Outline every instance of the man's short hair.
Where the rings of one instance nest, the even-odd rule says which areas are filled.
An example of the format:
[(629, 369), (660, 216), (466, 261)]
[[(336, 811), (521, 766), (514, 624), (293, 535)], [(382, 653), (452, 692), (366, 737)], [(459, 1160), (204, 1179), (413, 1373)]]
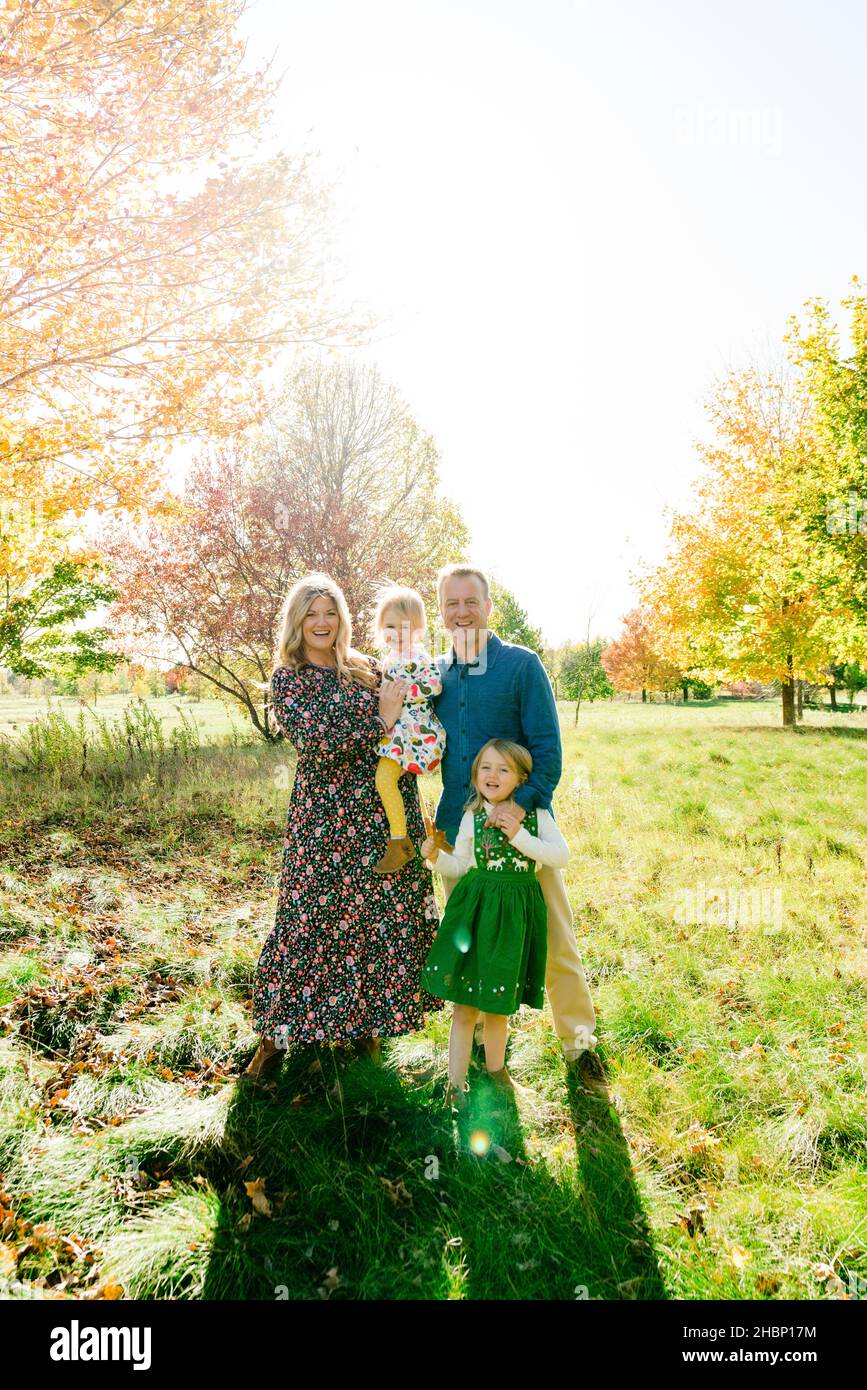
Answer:
[(490, 588), (487, 576), (481, 569), (459, 562), (443, 566), (437, 573), (437, 593), (438, 603), (441, 603), (443, 583), (447, 579), (453, 577), (473, 577), (479, 580), (483, 591), (483, 595), (486, 600), (490, 597)]

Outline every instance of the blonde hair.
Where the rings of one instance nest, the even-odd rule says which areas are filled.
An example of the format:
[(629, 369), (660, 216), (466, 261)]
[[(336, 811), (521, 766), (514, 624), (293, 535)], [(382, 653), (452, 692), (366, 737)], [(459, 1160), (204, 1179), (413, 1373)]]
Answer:
[(444, 581), (451, 577), (461, 578), (468, 577), (474, 577), (480, 582), (485, 600), (490, 597), (490, 587), (487, 575), (480, 569), (461, 562), (457, 562), (441, 567), (437, 575), (437, 598), (440, 605), (442, 601), (442, 592)]
[(296, 581), (282, 603), (278, 620), (278, 636), (274, 659), (274, 670), (282, 666), (296, 671), (305, 663), (303, 623), (315, 598), (325, 595), (332, 600), (338, 614), (338, 630), (334, 648), (338, 678), (371, 687), (376, 684), (377, 675), (368, 658), (351, 646), (352, 623), (346, 599), (340, 587), (328, 574), (312, 572)]
[(421, 595), (414, 589), (390, 583), (383, 583), (377, 587), (375, 603), (372, 620), (372, 628), (375, 639), (381, 642), (385, 616), (389, 610), (394, 610), (400, 621), (408, 626), (411, 634), (426, 631), (427, 623), (424, 602)]
[(480, 810), (484, 803), (484, 798), (477, 788), (476, 781), (481, 760), (487, 750), (493, 748), (510, 764), (519, 777), (519, 785), (527, 781), (533, 767), (532, 755), (527, 748), (513, 741), (504, 739), (490, 739), (481, 748), (473, 761), (470, 778), (473, 789), (465, 804), (465, 808), (473, 812)]

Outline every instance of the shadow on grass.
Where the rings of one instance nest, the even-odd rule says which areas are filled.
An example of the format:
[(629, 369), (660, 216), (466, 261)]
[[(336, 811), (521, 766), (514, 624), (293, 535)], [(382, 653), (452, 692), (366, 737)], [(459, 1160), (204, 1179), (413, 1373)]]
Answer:
[[(484, 1077), (473, 1086), (470, 1108), (459, 1124), (442, 1106), (439, 1089), (409, 1084), (394, 1070), (323, 1048), (290, 1051), (278, 1080), (261, 1089), (240, 1082), (231, 1105), (224, 1139), (225, 1181), (203, 1297), (214, 1299), (561, 1299), (649, 1299), (665, 1297), (624, 1139), (614, 1112), (605, 1101), (576, 1096), (570, 1102), (578, 1139), (577, 1162), (562, 1165), (555, 1178), (533, 1149), (533, 1130), (511, 1101), (499, 1103)], [(272, 1214), (255, 1215), (244, 1184), (262, 1179)], [(253, 1156), (241, 1172), (237, 1155)]]

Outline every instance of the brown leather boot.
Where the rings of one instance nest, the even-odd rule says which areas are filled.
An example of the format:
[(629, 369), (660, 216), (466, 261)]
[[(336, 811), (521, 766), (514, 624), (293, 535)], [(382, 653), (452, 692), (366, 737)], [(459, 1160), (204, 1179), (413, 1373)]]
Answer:
[(382, 1043), (380, 1037), (372, 1037), (358, 1040), (356, 1045), (359, 1057), (364, 1057), (372, 1062), (376, 1065), (382, 1065)]
[(390, 838), (383, 856), (374, 867), (374, 872), (381, 874), (388, 874), (395, 873), (416, 856), (416, 849), (411, 839), (406, 836), (400, 839)]
[(248, 1065), (241, 1075), (255, 1082), (263, 1078), (277, 1068), (285, 1055), (284, 1050), (278, 1047), (272, 1040), (262, 1038), (256, 1052)]

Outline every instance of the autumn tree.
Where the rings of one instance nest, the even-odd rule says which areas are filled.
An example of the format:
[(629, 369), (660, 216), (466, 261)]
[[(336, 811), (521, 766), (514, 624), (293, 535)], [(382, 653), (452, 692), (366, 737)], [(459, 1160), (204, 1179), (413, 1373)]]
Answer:
[(658, 638), (649, 614), (636, 607), (624, 616), (622, 636), (607, 645), (600, 655), (601, 666), (614, 688), (620, 691), (641, 691), (642, 702), (647, 702), (647, 691), (671, 691), (680, 684), (681, 673), (678, 667), (664, 657), (659, 650)]
[(269, 718), (267, 692), (280, 607), (288, 587), (304, 572), (326, 570), (343, 586), (363, 646), (375, 581), (387, 578), (417, 586), (432, 603), (436, 568), (463, 552), (467, 535), (454, 506), (438, 496), (438, 457), (433, 441), (414, 424), (406, 404), (373, 368), (319, 363), (295, 370), (266, 425), (236, 444), (209, 451), (194, 462), (185, 485), (182, 517), (107, 525), (102, 540), (120, 596), (111, 613), (119, 637), (149, 659), (182, 666), (208, 682), (216, 694), (242, 708), (263, 738), (276, 737)]
[(778, 680), (781, 685), (783, 724), (790, 727), (795, 721), (796, 680), (820, 680), (845, 625), (839, 597), (818, 572), (812, 536), (814, 513), (805, 497), (803, 479), (811, 466), (815, 445), (810, 401), (799, 384), (780, 373), (751, 370), (730, 374), (715, 392), (708, 407), (717, 437), (699, 448), (705, 467), (690, 511), (672, 514), (668, 554), (661, 565), (648, 569), (635, 581), (643, 603), (653, 613), (663, 652), (685, 672), (703, 678)]
[(805, 323), (793, 319), (787, 339), (793, 359), (802, 371), (812, 408), (815, 445), (800, 479), (809, 536), (813, 547), (813, 567), (828, 616), (829, 637), (834, 647), (835, 664), (847, 664), (867, 654), (867, 296), (854, 276), (852, 292), (842, 301), (841, 308), (847, 312), (851, 352), (842, 349), (840, 331), (826, 302), (818, 298), (807, 302)]
[(178, 439), (225, 438), (261, 414), (260, 373), (287, 344), (357, 342), (360, 331), (328, 300), (329, 262), (323, 237), (331, 195), (316, 179), (310, 155), (259, 152), (276, 85), (268, 72), (247, 70), (238, 25), (246, 0), (22, 0), (7, 10), (0, 46), (0, 382), (4, 388), (0, 435), (0, 508), (33, 512), (13, 527), (0, 528), (0, 574), (7, 626), (15, 619), (8, 599), (28, 596), (32, 585), (54, 576), (57, 561), (80, 564), (79, 579), (94, 582), (97, 554), (71, 534), (75, 521), (92, 509), (166, 507), (160, 464)]

